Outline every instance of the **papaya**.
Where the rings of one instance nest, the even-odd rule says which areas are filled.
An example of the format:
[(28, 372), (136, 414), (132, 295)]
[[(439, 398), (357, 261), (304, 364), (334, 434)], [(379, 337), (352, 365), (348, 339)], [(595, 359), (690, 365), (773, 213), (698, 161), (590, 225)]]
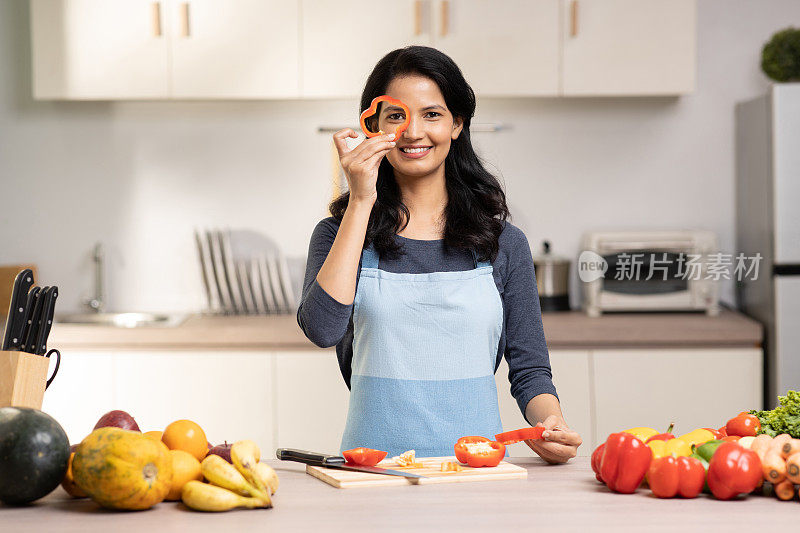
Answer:
[(73, 478), (78, 487), (93, 500), (106, 508), (126, 510), (140, 510), (147, 509), (164, 500), (170, 490), (172, 481), (172, 459), (166, 446), (138, 432), (112, 427), (104, 427), (94, 431), (81, 442), (76, 451), (72, 464)]
[[(84, 498), (89, 496), (79, 488), (75, 482), (72, 472), (72, 463), (74, 458), (75, 452), (71, 450), (66, 473), (61, 483), (64, 490), (71, 496), (75, 498)], [(73, 445), (72, 448), (77, 449), (77, 445)]]

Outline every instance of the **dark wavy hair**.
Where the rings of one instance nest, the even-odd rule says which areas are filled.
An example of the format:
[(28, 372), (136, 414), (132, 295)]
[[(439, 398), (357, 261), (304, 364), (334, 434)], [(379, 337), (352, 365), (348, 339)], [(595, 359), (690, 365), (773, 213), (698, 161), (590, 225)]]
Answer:
[[(476, 106), (475, 95), (459, 68), (449, 56), (434, 48), (422, 46), (409, 46), (389, 53), (378, 62), (369, 76), (362, 94), (359, 112), (368, 108), (375, 97), (385, 94), (387, 87), (394, 78), (409, 75), (420, 75), (428, 78), (437, 84), (452, 115), (463, 119), (463, 128), (457, 139), (452, 141), (444, 164), (448, 201), (445, 211), (444, 243), (447, 247), (475, 249), (480, 259), (495, 259), (498, 249), (498, 239), (509, 213), (504, 192), (497, 178), (486, 170), (473, 148), (470, 136), (470, 125)], [(401, 230), (401, 212), (409, 220), (410, 214), (401, 197), (401, 192), (394, 176), (393, 168), (385, 156), (380, 163), (376, 185), (377, 199), (370, 215), (364, 246), (372, 242), (380, 254), (396, 258), (403, 248), (393, 237)], [(341, 222), (349, 202), (349, 192), (345, 192), (330, 203), (329, 209), (333, 217)]]

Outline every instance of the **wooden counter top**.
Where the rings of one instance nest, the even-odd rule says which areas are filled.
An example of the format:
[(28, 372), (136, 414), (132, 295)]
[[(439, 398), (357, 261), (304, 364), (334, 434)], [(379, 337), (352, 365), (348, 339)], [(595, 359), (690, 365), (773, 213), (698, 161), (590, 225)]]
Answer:
[(280, 487), (274, 498), (274, 508), (267, 510), (239, 510), (222, 513), (200, 513), (188, 511), (180, 504), (166, 502), (144, 512), (114, 512), (103, 510), (89, 500), (71, 500), (60, 487), (51, 495), (29, 507), (17, 508), (1, 507), (3, 531), (57, 531), (61, 533), (95, 531), (122, 533), (146, 531), (193, 533), (224, 531), (250, 531), (350, 533), (384, 531), (454, 531), (530, 531), (551, 528), (556, 531), (754, 531), (767, 527), (775, 531), (792, 531), (797, 524), (798, 502), (782, 502), (770, 496), (750, 496), (741, 500), (723, 502), (704, 494), (695, 499), (657, 499), (645, 488), (632, 495), (615, 494), (594, 480), (587, 457), (575, 459), (566, 465), (550, 466), (537, 458), (512, 460), (528, 469), (528, 478), (524, 480), (438, 484), (394, 487), (335, 489), (306, 474), (302, 464), (268, 461), (279, 473)]
[[(759, 323), (737, 312), (723, 310), (718, 317), (710, 317), (700, 314), (685, 314), (667, 313), (651, 314), (637, 313), (608, 315), (592, 318), (579, 311), (544, 314), (543, 321), (548, 345), (552, 348), (656, 347), (707, 347), (758, 346), (762, 339), (762, 328)], [(262, 317), (253, 316), (221, 317), (193, 315), (177, 327), (144, 327), (128, 329), (103, 326), (64, 324), (56, 323), (53, 327), (48, 345), (65, 349), (129, 349), (140, 350), (181, 349), (231, 349), (254, 350), (289, 349), (315, 349), (314, 345), (303, 335), (294, 315)]]

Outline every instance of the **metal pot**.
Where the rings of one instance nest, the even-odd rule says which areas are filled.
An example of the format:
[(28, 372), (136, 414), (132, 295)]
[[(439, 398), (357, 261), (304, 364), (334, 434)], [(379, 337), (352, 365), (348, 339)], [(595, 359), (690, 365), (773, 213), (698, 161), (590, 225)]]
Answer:
[(545, 240), (542, 244), (543, 253), (537, 255), (534, 259), (535, 274), (541, 309), (543, 311), (569, 311), (569, 274), (571, 261), (566, 258), (557, 256), (551, 252), (551, 246), (549, 241)]

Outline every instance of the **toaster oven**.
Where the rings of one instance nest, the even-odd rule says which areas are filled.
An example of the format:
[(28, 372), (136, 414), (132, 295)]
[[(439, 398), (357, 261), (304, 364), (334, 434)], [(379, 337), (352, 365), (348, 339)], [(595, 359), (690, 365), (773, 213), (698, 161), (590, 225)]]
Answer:
[(713, 232), (698, 230), (677, 230), (673, 231), (640, 231), (590, 232), (584, 235), (583, 250), (578, 261), (578, 271), (583, 287), (583, 306), (588, 315), (597, 316), (610, 311), (702, 311), (710, 315), (719, 314), (719, 278), (710, 268), (712, 257), (719, 256), (717, 238)]

